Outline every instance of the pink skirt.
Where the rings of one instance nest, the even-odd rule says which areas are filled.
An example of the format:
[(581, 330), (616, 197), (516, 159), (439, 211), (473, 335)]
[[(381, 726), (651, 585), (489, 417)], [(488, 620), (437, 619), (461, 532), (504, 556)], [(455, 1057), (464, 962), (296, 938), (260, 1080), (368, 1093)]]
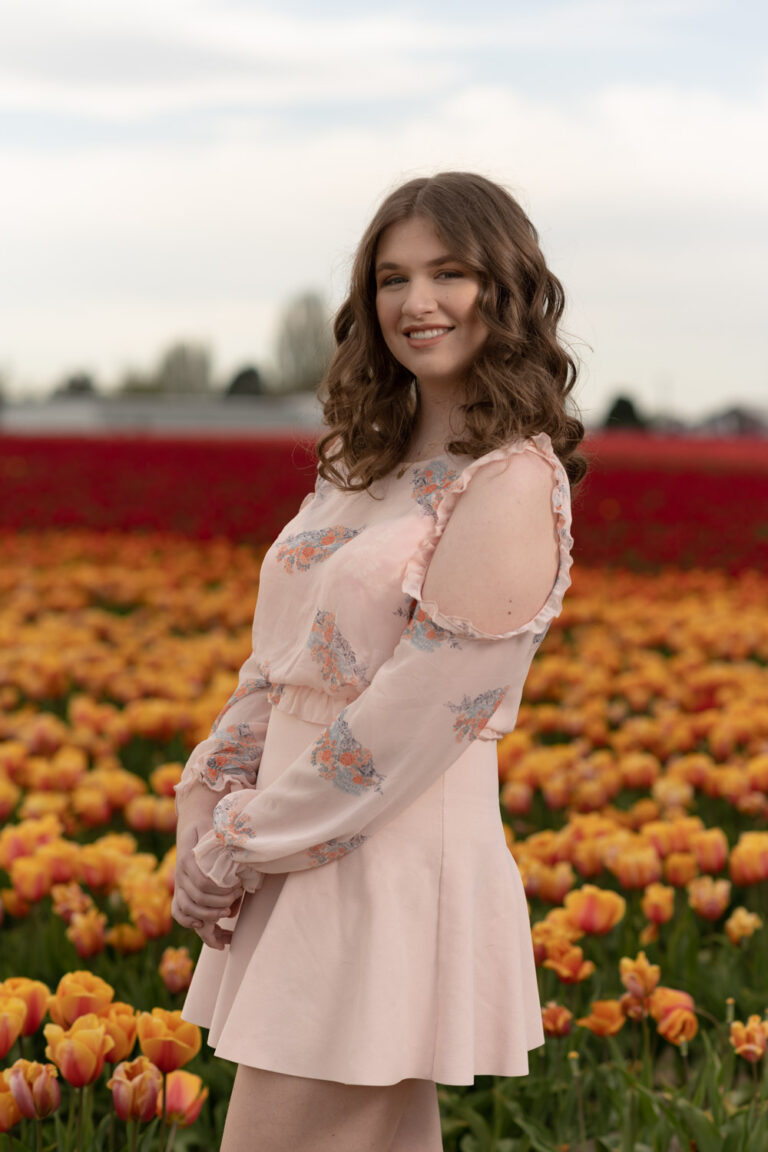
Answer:
[[(518, 1076), (528, 1073), (528, 1051), (544, 1042), (527, 904), (517, 866), (506, 845), (499, 811), (496, 743), (478, 740), (412, 805), (349, 855), (322, 867), (265, 877), (263, 887), (243, 900), (230, 948), (218, 951), (203, 947), (183, 1010), (184, 1018), (210, 1030), (208, 1039), (219, 1057), (275, 1072), (352, 1084), (388, 1085), (410, 1077), (457, 1085), (471, 1084), (476, 1075)], [(264, 788), (314, 740), (322, 727), (273, 708), (259, 775), (259, 788)]]

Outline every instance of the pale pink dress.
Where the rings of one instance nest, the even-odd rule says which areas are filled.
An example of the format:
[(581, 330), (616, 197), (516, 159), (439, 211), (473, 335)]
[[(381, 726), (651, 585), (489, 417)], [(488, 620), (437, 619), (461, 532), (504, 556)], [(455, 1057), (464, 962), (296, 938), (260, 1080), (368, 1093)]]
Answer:
[[(498, 798), (496, 740), (513, 729), (529, 664), (570, 582), (570, 504), (567, 478), (546, 434), (470, 459), (445, 456), (399, 469), (364, 493), (344, 493), (321, 479), (264, 559), (253, 631), (253, 653), (241, 670), (239, 686), (186, 767), (179, 794), (200, 782), (222, 792), (213, 829), (194, 850), (203, 870), (224, 885), (240, 880), (247, 891), (230, 948), (220, 952), (204, 946), (185, 1005), (184, 1017), (210, 1029), (209, 1041), (222, 1058), (267, 1070), (352, 1084), (386, 1085), (407, 1078), (468, 1085), (477, 1074), (522, 1075), (528, 1071), (527, 1051), (544, 1043), (525, 893), (503, 833)], [(457, 500), (482, 468), (525, 450), (549, 461), (560, 555), (558, 576), (544, 607), (527, 624), (501, 636), (488, 635), (420, 598), (427, 567)]]

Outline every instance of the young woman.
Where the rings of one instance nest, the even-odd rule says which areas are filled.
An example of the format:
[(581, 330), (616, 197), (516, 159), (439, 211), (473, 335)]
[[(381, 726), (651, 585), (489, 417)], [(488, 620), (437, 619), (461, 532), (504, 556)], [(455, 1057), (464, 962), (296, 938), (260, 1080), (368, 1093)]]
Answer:
[(563, 289), (547, 268), (532, 224), (508, 192), (476, 174), (446, 173), (409, 182), (385, 200), (359, 245), (348, 298), (336, 318), (337, 351), (323, 388), (327, 432), (319, 442), (318, 484), (264, 558), (250, 657), (210, 736), (193, 751), (178, 789), (177, 921), (196, 929), (205, 944), (185, 1007), (185, 1017), (209, 1028), (216, 1053), (239, 1064), (222, 1146), (228, 1152), (435, 1152), (442, 1147), (435, 1083), (469, 1084), (477, 1074), (525, 1075), (528, 1051), (544, 1042), (525, 895), (500, 822), (495, 741), (513, 729), (527, 669), (570, 581), (569, 487), (586, 467), (576, 451), (584, 429), (565, 409), (576, 368), (558, 338)]

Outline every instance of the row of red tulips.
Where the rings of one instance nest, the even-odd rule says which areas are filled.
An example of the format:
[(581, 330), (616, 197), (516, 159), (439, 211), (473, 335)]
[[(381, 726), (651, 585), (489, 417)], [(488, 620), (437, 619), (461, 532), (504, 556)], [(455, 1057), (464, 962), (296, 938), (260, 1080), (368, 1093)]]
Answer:
[[(216, 536), (259, 543), (273, 538), (314, 483), (314, 463), (310, 440), (297, 435), (231, 439), (80, 436), (0, 437), (0, 528), (74, 527), (127, 530), (169, 530), (204, 540)], [(576, 558), (583, 563), (640, 566), (668, 564), (727, 568), (765, 567), (768, 556), (768, 449), (764, 439), (719, 440), (652, 437), (644, 434), (616, 433), (589, 436), (585, 445), (592, 469), (576, 495)]]

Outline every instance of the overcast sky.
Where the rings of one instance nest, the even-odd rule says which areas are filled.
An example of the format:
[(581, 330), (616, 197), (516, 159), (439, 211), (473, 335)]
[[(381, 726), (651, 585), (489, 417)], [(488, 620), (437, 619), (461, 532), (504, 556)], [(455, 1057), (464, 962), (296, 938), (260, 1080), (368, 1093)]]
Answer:
[(12, 396), (44, 391), (67, 373), (87, 369), (107, 388), (129, 367), (148, 369), (172, 340), (193, 339), (209, 343), (220, 380), (246, 362), (268, 363), (278, 313), (295, 292), (314, 287), (340, 303), (354, 246), (381, 196), (405, 178), (447, 169), (474, 169), (509, 186), (536, 223), (549, 264), (564, 283), (570, 304), (566, 322), (584, 362), (578, 397), (587, 420), (601, 415), (609, 395), (628, 390), (646, 411), (697, 416), (737, 401), (768, 407), (766, 276), (768, 259), (768, 7), (763, 0), (394, 0), (383, 3), (295, 0), (3, 0), (0, 9), (0, 371)]

